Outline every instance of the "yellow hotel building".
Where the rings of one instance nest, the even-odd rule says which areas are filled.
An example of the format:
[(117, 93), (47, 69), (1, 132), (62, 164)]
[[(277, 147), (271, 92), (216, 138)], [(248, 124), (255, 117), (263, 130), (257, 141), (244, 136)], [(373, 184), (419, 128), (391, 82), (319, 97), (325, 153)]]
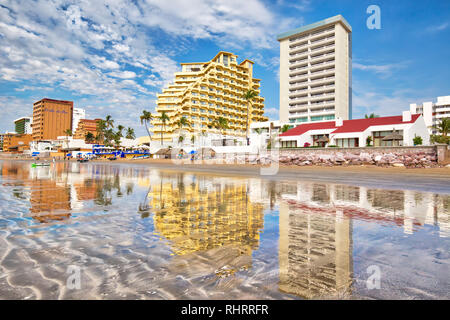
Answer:
[[(181, 63), (182, 71), (175, 73), (174, 83), (169, 84), (157, 98), (156, 116), (152, 122), (155, 141), (161, 139), (161, 131), (163, 131), (163, 141), (166, 143), (174, 141), (179, 135), (179, 129), (176, 123), (182, 117), (186, 117), (190, 126), (186, 126), (183, 131), (187, 132), (186, 141), (193, 135), (199, 136), (203, 133), (222, 135), (220, 131), (213, 127), (209, 128), (214, 121), (220, 117), (227, 119), (229, 129), (223, 132), (227, 137), (231, 136), (244, 138), (246, 136), (247, 120), (249, 129), (252, 122), (259, 122), (269, 120), (264, 115), (264, 98), (260, 96), (260, 79), (253, 78), (253, 62), (247, 59), (238, 64), (236, 54), (220, 51), (211, 61), (202, 63)], [(244, 93), (251, 89), (256, 91), (258, 95), (250, 104), (243, 97)], [(170, 119), (164, 125), (159, 118), (164, 110)]]
[(260, 233), (264, 227), (264, 208), (262, 204), (251, 203), (247, 195), (247, 187), (245, 183), (216, 184), (213, 188), (201, 187), (201, 183), (186, 185), (180, 183), (164, 182), (161, 177), (161, 184), (153, 183), (149, 196), (150, 204), (154, 213), (154, 220), (155, 230), (166, 239), (171, 241), (174, 254), (181, 255), (227, 246), (239, 248), (244, 255), (249, 255), (259, 247)]

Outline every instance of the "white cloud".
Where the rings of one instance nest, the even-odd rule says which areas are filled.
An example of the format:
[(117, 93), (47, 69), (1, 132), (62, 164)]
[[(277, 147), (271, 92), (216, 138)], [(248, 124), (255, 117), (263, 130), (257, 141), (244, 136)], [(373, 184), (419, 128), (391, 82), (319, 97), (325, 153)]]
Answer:
[[(67, 98), (51, 92), (66, 92), (76, 97), (75, 104), (80, 107), (88, 104), (89, 114), (102, 117), (94, 108), (98, 106), (110, 111), (118, 121), (135, 121), (137, 127), (139, 110), (154, 108), (154, 97), (156, 92), (173, 79), (173, 73), (180, 70), (179, 64), (172, 56), (189, 50), (196, 39), (210, 39), (225, 49), (248, 48), (275, 50), (279, 47), (274, 35), (300, 24), (302, 19), (282, 18), (262, 0), (232, 0), (219, 2), (212, 0), (176, 0), (168, 1), (158, 0), (138, 1), (114, 0), (97, 1), (53, 0), (3, 0), (0, 9), (0, 82), (17, 83), (16, 93), (35, 90), (44, 91), (52, 98)], [(34, 96), (21, 102), (31, 104), (43, 96)], [(153, 38), (154, 34), (164, 34), (164, 42)], [(2, 112), (11, 105), (7, 101), (0, 106)], [(267, 67), (271, 68), (272, 61), (267, 61)]]
[(394, 71), (405, 67), (407, 63), (404, 62), (400, 63), (391, 64), (377, 65), (372, 65), (364, 64), (353, 62), (352, 64), (352, 68), (358, 70), (367, 71), (371, 71), (377, 74), (379, 74), (385, 76), (391, 75)]
[(432, 32), (437, 32), (445, 30), (450, 26), (450, 23), (448, 22), (444, 22), (438, 25), (431, 26), (427, 28), (427, 31)]
[(377, 89), (370, 84), (366, 84), (354, 79), (353, 84), (353, 97), (352, 101), (353, 109), (353, 118), (359, 118), (364, 117), (365, 114), (369, 114), (373, 112), (381, 116), (401, 115), (402, 111), (409, 110), (409, 104), (414, 103), (418, 103), (433, 99), (426, 95), (429, 90), (424, 88), (423, 92), (418, 92), (411, 89), (396, 90), (394, 89), (390, 91)]

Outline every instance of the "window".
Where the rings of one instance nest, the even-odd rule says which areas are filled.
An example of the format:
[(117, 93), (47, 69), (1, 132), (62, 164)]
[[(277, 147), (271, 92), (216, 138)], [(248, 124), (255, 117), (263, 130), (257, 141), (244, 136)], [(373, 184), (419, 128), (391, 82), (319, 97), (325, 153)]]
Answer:
[(359, 138), (346, 138), (342, 139), (335, 139), (336, 143), (336, 145), (343, 148), (352, 147), (359, 147)]

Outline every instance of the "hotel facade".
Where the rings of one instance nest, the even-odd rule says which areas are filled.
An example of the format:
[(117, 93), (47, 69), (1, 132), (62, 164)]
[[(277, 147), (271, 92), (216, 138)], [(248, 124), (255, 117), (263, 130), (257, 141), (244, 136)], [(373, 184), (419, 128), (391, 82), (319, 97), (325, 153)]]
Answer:
[(438, 125), (442, 119), (446, 118), (450, 118), (450, 96), (441, 96), (437, 98), (437, 102), (425, 102), (422, 104), (410, 104), (410, 111), (413, 115), (417, 113), (422, 115), (428, 128), (430, 134), (436, 134), (439, 132), (433, 127)]
[(72, 130), (73, 103), (72, 101), (56, 100), (46, 98), (34, 103), (33, 108), (32, 136), (34, 141), (45, 140), (56, 140), (58, 136), (64, 136), (66, 135), (65, 131), (69, 129)]
[[(152, 122), (153, 126), (152, 131), (155, 139), (159, 139), (162, 131), (164, 143), (175, 143), (180, 134), (180, 130), (184, 132), (186, 140), (190, 140), (193, 135), (199, 137), (207, 134), (211, 138), (220, 140), (223, 135), (228, 139), (246, 139), (247, 125), (250, 131), (250, 124), (254, 122), (267, 121), (267, 117), (264, 116), (264, 98), (260, 96), (260, 79), (253, 78), (253, 62), (247, 59), (238, 64), (237, 56), (231, 53), (221, 51), (210, 62), (193, 63), (182, 63), (182, 72), (177, 72), (173, 83), (169, 84), (157, 98), (156, 116)], [(212, 126), (213, 122), (223, 116), (227, 121), (229, 129), (222, 131)], [(250, 104), (242, 97), (247, 90), (253, 90), (258, 94)], [(179, 129), (177, 123), (183, 116), (190, 125)], [(164, 124), (160, 118), (164, 111), (170, 119)]]
[(300, 123), (317, 121), (332, 120), (339, 118), (347, 120), (352, 118), (352, 29), (348, 22), (340, 15), (280, 34), (277, 38), (280, 43), (280, 122)]

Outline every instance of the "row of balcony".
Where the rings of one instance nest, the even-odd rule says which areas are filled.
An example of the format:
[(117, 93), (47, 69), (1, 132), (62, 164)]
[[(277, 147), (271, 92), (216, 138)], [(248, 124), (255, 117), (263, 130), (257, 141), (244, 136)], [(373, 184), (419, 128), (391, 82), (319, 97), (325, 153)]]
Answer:
[(318, 99), (324, 99), (322, 98), (332, 97), (335, 95), (334, 91), (332, 92), (312, 95), (294, 96), (289, 95), (289, 100), (293, 102), (312, 101), (314, 101)]
[(315, 46), (323, 44), (333, 43), (334, 45), (334, 39), (335, 39), (334, 35), (332, 35), (328, 37), (325, 37), (315, 40), (315, 42), (305, 42), (299, 45), (290, 48), (290, 52), (289, 54), (290, 58), (291, 58), (304, 54), (304, 53), (309, 51), (309, 52), (313, 51), (317, 48), (312, 46)]
[(302, 36), (293, 37), (289, 39), (290, 45), (291, 48), (296, 46), (298, 44), (307, 41), (305, 40), (313, 41), (320, 37), (324, 35), (329, 36), (330, 36), (330, 33), (334, 33), (334, 26), (331, 28), (329, 28), (312, 33), (302, 35)]
[[(308, 67), (308, 63), (311, 63), (319, 61), (320, 61), (325, 58), (327, 58), (335, 55), (334, 49), (333, 49), (328, 52), (316, 55), (305, 55), (305, 57), (301, 59), (297, 59), (296, 61), (290, 62), (289, 61), (290, 68), (289, 66), (290, 71), (294, 71), (298, 68)], [(325, 48), (324, 50), (329, 50), (329, 48)]]

